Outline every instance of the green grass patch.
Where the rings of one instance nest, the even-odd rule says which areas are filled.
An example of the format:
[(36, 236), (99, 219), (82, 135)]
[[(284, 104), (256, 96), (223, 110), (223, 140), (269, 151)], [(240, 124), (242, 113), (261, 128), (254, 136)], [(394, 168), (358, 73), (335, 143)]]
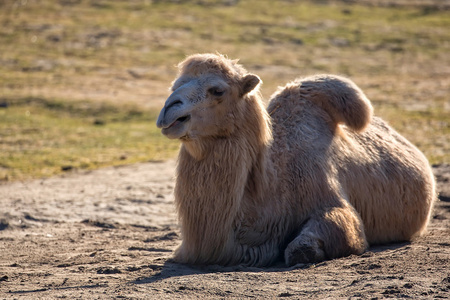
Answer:
[(262, 93), (266, 99), (280, 86), (295, 78), (318, 73), (333, 73), (351, 77), (376, 104), (376, 114), (384, 118), (422, 150), (433, 163), (450, 163), (449, 108), (448, 104), (450, 52), (450, 11), (436, 6), (405, 5), (405, 0), (398, 6), (376, 6), (386, 1), (370, 1), (370, 5), (351, 4), (347, 1), (195, 0), (171, 1), (149, 0), (63, 0), (29, 1), (0, 1), (0, 97), (10, 105), (0, 110), (0, 181), (47, 176), (60, 173), (62, 168), (91, 169), (103, 166), (174, 157), (179, 145), (163, 137), (155, 127), (156, 111), (144, 107), (159, 106), (167, 95), (167, 89), (177, 73), (175, 65), (187, 55), (199, 52), (220, 52), (237, 59), (250, 71), (258, 74), (264, 82)]
[(431, 164), (437, 164), (450, 161), (450, 115), (445, 109), (438, 107), (422, 110), (412, 110), (410, 111), (396, 105), (382, 104), (384, 105), (375, 105), (375, 114), (381, 117), (385, 120), (396, 130), (422, 151), (427, 157)]
[(28, 99), (16, 99), (3, 102), (4, 107), (7, 102), (7, 107), (0, 108), (0, 181), (24, 179), (36, 177), (48, 177), (71, 169), (92, 169), (104, 166), (126, 164), (144, 161), (173, 158), (178, 150), (179, 144), (175, 141), (170, 141), (162, 135), (155, 125), (157, 111), (137, 109), (136, 107), (114, 106), (110, 104), (89, 102), (69, 102), (47, 99), (26, 98)]

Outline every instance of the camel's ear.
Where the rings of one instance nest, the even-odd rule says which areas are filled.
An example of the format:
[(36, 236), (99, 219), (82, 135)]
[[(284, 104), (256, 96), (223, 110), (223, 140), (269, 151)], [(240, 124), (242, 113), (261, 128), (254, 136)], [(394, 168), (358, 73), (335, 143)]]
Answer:
[(241, 85), (241, 94), (242, 96), (250, 92), (259, 84), (261, 80), (260, 79), (257, 75), (251, 74), (247, 74), (242, 78)]

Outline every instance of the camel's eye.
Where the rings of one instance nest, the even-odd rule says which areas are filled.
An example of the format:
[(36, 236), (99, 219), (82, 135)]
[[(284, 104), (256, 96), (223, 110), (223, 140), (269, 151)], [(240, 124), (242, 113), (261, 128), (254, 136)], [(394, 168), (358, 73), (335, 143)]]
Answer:
[(210, 94), (216, 97), (222, 97), (225, 92), (225, 91), (219, 88), (215, 87), (211, 88), (208, 91)]

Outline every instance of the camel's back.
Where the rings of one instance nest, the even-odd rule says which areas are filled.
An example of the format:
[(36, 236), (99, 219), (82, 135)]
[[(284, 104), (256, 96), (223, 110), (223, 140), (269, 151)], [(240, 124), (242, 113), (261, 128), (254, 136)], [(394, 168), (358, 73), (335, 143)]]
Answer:
[(379, 243), (403, 240), (408, 240), (424, 231), (429, 218), (435, 195), (434, 179), (428, 161), (419, 150), (379, 118), (374, 117), (364, 132), (355, 132), (335, 123), (323, 109), (307, 99), (296, 97), (275, 97), (267, 107), (272, 119), (274, 141), (271, 150), (271, 155), (280, 178), (278, 193), (291, 205), (299, 205), (299, 212), (307, 213), (318, 206), (326, 206), (328, 199), (313, 199), (323, 197), (323, 191), (327, 189), (330, 178), (337, 178), (342, 188), (343, 197), (349, 200), (362, 217), (369, 243)]

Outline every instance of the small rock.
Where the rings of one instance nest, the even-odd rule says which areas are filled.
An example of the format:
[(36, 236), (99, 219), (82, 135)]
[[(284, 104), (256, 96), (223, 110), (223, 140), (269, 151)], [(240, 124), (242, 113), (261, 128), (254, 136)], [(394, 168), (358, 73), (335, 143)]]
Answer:
[(101, 267), (97, 269), (97, 274), (118, 274), (123, 273), (117, 268), (105, 267)]
[(7, 229), (9, 227), (9, 223), (5, 220), (0, 220), (0, 231)]
[(281, 293), (277, 296), (280, 297), (289, 297), (294, 295), (288, 292), (283, 292), (285, 293)]

